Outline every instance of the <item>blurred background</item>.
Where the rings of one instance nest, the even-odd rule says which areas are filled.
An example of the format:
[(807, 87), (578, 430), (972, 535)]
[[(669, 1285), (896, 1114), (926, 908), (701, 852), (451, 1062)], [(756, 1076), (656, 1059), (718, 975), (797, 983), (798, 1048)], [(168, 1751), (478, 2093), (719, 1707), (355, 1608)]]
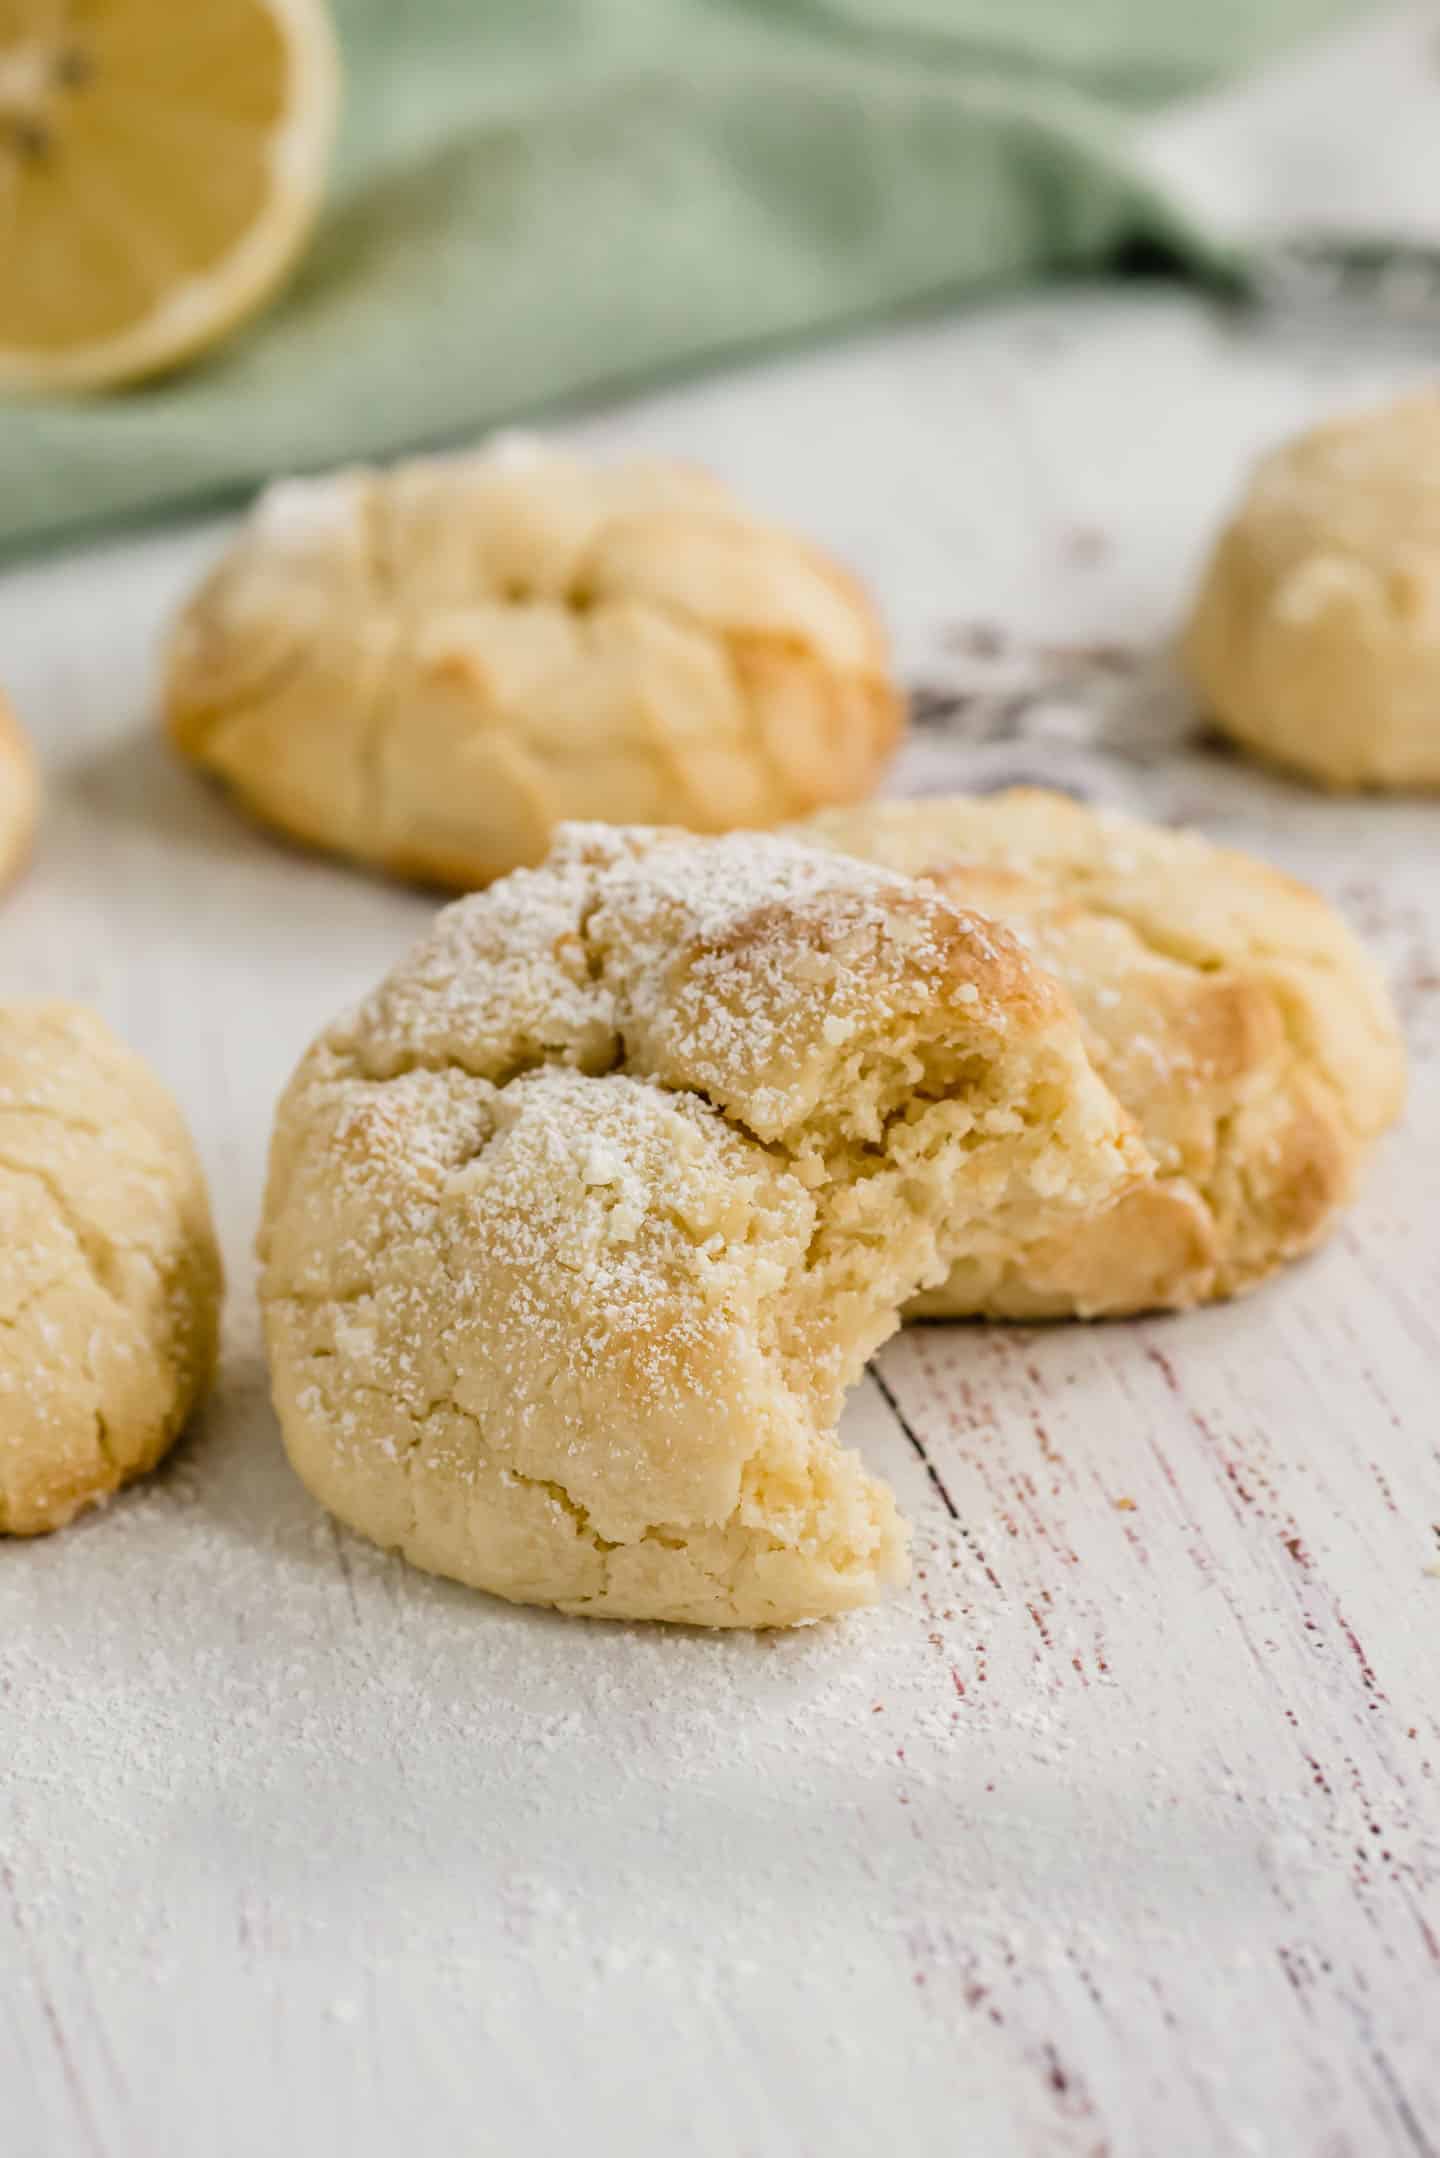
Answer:
[(180, 12), (167, 0), (7, 0), (0, 7), (0, 152), (9, 208), (0, 317), (0, 544), (10, 556), (154, 511), (221, 502), (273, 473), (470, 437), (487, 427), (884, 318), (1075, 273), (1173, 271), (1244, 301), (1325, 297), (1338, 268), (1412, 307), (1429, 305), (1429, 223), (1440, 196), (1437, 29), (1431, 10), (1380, 13), (1346, 0), (745, 0), (217, 0)]

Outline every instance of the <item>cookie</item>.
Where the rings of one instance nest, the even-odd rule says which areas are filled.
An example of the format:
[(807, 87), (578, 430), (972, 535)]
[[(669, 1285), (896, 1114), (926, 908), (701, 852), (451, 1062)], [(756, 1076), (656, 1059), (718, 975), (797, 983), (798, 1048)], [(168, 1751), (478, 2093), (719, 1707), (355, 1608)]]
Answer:
[(261, 1238), (261, 1292), (276, 1408), (292, 1463), (316, 1497), (350, 1526), (423, 1567), (511, 1599), (591, 1615), (735, 1626), (786, 1626), (868, 1603), (905, 1574), (905, 1536), (890, 1493), (834, 1436), (842, 1397), (915, 1289), (942, 1281), (957, 1254), (1007, 1251), (1096, 1206), (1147, 1170), (1143, 1150), (1089, 1062), (1072, 1005), (1007, 934), (910, 879), (760, 834), (711, 839), (593, 826), (566, 827), (548, 861), (454, 905), (369, 1001), (322, 1036), (303, 1061), (278, 1110)]
[(1074, 997), (1094, 1065), (1138, 1126), (1158, 1173), (1093, 1218), (965, 1260), (916, 1308), (929, 1316), (1089, 1317), (1186, 1306), (1238, 1293), (1318, 1244), (1351, 1194), (1364, 1155), (1401, 1108), (1405, 1073), (1399, 1026), (1376, 970), (1337, 914), (1316, 893), (1244, 855), (1037, 789), (994, 796), (888, 803), (818, 818), (804, 836), (928, 878), (956, 902), (1003, 922)]
[(1432, 392), (1319, 427), (1264, 458), (1212, 554), (1181, 644), (1181, 662), (1197, 694), (1220, 727), (1252, 751), (1334, 789), (1434, 789), (1440, 786), (1440, 395)]
[(604, 468), (545, 451), (517, 451), (425, 460), (279, 485), (264, 495), (233, 548), (183, 612), (168, 653), (163, 706), (173, 741), (262, 818), (299, 839), (395, 874), (468, 890), (544, 856), (558, 821), (570, 816), (680, 825), (704, 832), (770, 825), (868, 792), (896, 742), (901, 713), (880, 624), (859, 585), (813, 547), (747, 512), (714, 480), (691, 467), (635, 462)]
[(221, 1277), (203, 1177), (179, 1111), (147, 1068), (91, 1013), (57, 1001), (0, 1003), (0, 1530), (28, 1536), (52, 1530), (156, 1464), (174, 1441), (209, 1380), (216, 1354)]
[(0, 695), (0, 888), (17, 874), (29, 853), (38, 807), (39, 785), (33, 756), (26, 738), (3, 695)]

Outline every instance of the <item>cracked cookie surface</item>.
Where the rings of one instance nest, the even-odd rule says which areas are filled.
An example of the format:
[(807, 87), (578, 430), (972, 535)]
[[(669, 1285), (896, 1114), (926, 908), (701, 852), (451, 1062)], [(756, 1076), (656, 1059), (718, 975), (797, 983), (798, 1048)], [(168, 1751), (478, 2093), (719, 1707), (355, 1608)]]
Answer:
[(905, 1573), (905, 1536), (890, 1493), (833, 1435), (842, 1397), (915, 1288), (940, 1281), (957, 1252), (996, 1250), (1106, 1199), (1149, 1171), (1143, 1150), (1087, 1059), (1073, 1007), (1003, 930), (903, 876), (759, 834), (700, 840), (674, 833), (571, 825), (548, 860), (442, 912), (431, 934), (359, 1010), (325, 1033), (303, 1060), (278, 1110), (261, 1242), (262, 1296), (276, 1405), (292, 1462), (314, 1493), (346, 1522), (422, 1566), (511, 1598), (589, 1614), (727, 1625), (788, 1625), (870, 1602)]
[(39, 785), (34, 759), (27, 740), (3, 694), (0, 694), (0, 888), (9, 883), (24, 863), (31, 844), (38, 807)]
[(251, 810), (296, 838), (393, 873), (467, 890), (544, 856), (557, 823), (568, 816), (680, 825), (703, 832), (768, 826), (869, 792), (899, 733), (902, 705), (890, 678), (884, 633), (861, 587), (815, 548), (751, 514), (699, 469), (635, 461), (606, 467), (523, 447), (354, 471), (272, 487), (178, 621), (168, 656), (163, 709), (180, 750), (223, 780)]
[(61, 1527), (79, 1511), (155, 1465), (173, 1442), (210, 1378), (216, 1355), (221, 1278), (202, 1173), (178, 1110), (151, 1073), (94, 1014), (54, 1001), (0, 1003), (0, 1531), (32, 1535)]
[(1402, 1106), (1405, 1072), (1399, 1027), (1377, 970), (1336, 912), (1314, 892), (1258, 862), (1189, 834), (1098, 811), (1040, 789), (884, 805), (820, 816), (801, 835), (923, 876), (957, 901), (1003, 921), (1075, 999), (1094, 1064), (1137, 1123), (1158, 1173), (1103, 1214), (1000, 1256), (968, 1257), (916, 1308), (925, 1315), (1086, 1316), (1185, 1306), (1243, 1291), (1320, 1241), (1351, 1194), (1362, 1158)]
[(1331, 420), (1264, 457), (1211, 553), (1179, 649), (1185, 672), (1216, 723), (1251, 751), (1338, 790), (1440, 788), (1440, 395), (1432, 390), (1376, 410)]

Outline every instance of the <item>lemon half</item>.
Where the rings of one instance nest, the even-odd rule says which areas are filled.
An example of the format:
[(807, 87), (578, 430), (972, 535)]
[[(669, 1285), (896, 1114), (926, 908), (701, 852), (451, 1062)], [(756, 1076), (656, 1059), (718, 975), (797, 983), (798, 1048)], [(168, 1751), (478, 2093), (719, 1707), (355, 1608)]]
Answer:
[(338, 111), (339, 68), (333, 27), (323, 0), (0, 0), (0, 388), (94, 389), (162, 372), (217, 341), (270, 296), (297, 258), (319, 205)]

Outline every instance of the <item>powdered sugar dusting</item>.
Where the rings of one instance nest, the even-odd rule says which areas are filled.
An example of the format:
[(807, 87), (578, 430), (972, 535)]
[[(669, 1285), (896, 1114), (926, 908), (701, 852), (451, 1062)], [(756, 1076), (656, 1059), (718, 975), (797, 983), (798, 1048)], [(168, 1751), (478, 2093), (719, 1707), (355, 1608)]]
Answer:
[(714, 1089), (762, 1136), (814, 1105), (824, 1074), (837, 1069), (864, 1007), (916, 1010), (960, 967), (970, 978), (945, 983), (968, 1007), (978, 1005), (987, 971), (1013, 964), (1013, 946), (989, 924), (922, 896), (904, 876), (771, 835), (742, 833), (699, 844), (687, 835), (574, 823), (562, 828), (547, 863), (444, 910), (429, 938), (342, 1032), (371, 1076), (383, 1077), (421, 1063), (452, 1063), (494, 1080), (549, 1055), (597, 1072), (624, 1055), (630, 1065)]
[(370, 483), (369, 474), (349, 469), (307, 477), (290, 478), (270, 483), (259, 496), (252, 514), (252, 529), (259, 540), (286, 549), (294, 547), (308, 548), (352, 533), (363, 518), (364, 504)]
[(1125, 1124), (1085, 1060), (1076, 1023), (1001, 933), (904, 876), (768, 835), (705, 840), (656, 830), (567, 826), (549, 862), (449, 908), (410, 959), (304, 1063), (280, 1112), (265, 1240), (265, 1288), (279, 1397), (296, 1464), (346, 1517), (440, 1572), (564, 1608), (745, 1624), (792, 1623), (869, 1600), (901, 1571), (892, 1501), (827, 1435), (842, 1394), (915, 1287), (937, 1282), (964, 1237), (1022, 1235), (1114, 1190), (1132, 1169)]
[[(351, 533), (363, 519), (365, 504), (377, 478), (374, 469), (349, 467), (316, 474), (288, 477), (270, 482), (258, 495), (250, 519), (254, 536), (268, 545), (306, 547)], [(471, 451), (443, 456), (411, 458), (394, 470), (401, 477), (436, 477), (459, 486), (472, 474), (500, 473), (510, 475), (532, 472), (556, 461), (558, 454), (541, 435), (518, 430), (500, 431)]]

